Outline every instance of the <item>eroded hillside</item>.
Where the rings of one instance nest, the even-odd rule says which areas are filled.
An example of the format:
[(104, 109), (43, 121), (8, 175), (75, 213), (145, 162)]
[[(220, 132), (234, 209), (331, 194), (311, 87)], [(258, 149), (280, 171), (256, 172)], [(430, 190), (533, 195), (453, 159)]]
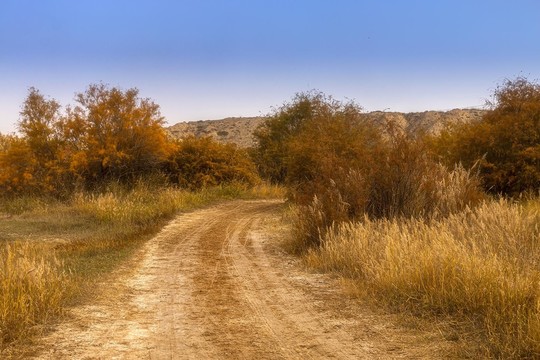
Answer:
[[(255, 145), (255, 140), (253, 134), (256, 128), (262, 124), (265, 118), (263, 117), (239, 117), (235, 118), (228, 118), (217, 120), (209, 120), (186, 122), (181, 122), (167, 128), (173, 136), (180, 139), (189, 136), (203, 137), (209, 136), (221, 142), (228, 143), (234, 143), (242, 147), (251, 147)], [(425, 131), (435, 133), (439, 133), (446, 123), (463, 122), (470, 122), (478, 120), (483, 116), (486, 110), (470, 109), (455, 109), (446, 112), (436, 111), (414, 112), (410, 113), (390, 112), (377, 111), (368, 113), (367, 115), (374, 118), (382, 123), (389, 121), (394, 123), (404, 130), (413, 133), (420, 131)]]

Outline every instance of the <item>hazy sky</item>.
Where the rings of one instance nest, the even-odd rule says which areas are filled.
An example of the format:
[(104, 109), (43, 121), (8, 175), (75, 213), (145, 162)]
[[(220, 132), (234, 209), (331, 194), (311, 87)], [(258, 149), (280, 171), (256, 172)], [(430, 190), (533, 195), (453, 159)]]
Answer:
[(170, 124), (186, 120), (262, 115), (291, 98), (297, 92), (318, 89), (339, 99), (353, 99), (367, 110), (413, 111), (442, 110), (483, 105), (497, 85), (506, 79), (524, 75), (531, 80), (540, 79), (540, 1), (536, 0), (174, 0), (0, 0), (0, 132), (14, 132), (20, 107), (31, 85), (64, 104), (72, 103), (74, 94), (83, 91), (91, 83), (102, 82), (123, 88), (138, 87), (143, 97), (151, 98), (161, 105), (162, 113)]

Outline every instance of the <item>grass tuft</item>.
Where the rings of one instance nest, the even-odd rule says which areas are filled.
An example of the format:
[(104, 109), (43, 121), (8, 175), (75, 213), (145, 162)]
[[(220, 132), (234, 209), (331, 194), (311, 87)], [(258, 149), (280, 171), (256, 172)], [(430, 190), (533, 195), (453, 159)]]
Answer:
[(43, 254), (36, 245), (26, 242), (5, 243), (0, 248), (0, 348), (4, 344), (20, 340), (30, 334), (33, 328), (51, 318), (60, 314), (66, 298), (70, 293), (71, 287), (69, 276), (60, 260), (53, 254)]

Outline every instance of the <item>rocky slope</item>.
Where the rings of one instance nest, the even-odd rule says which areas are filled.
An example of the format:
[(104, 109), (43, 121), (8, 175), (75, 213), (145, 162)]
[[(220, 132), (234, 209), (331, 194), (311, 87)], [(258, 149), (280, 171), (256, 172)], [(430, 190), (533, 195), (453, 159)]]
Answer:
[(254, 130), (264, 121), (264, 117), (244, 117), (242, 118), (227, 118), (219, 120), (206, 120), (187, 122), (180, 122), (168, 128), (169, 132), (176, 138), (182, 139), (189, 136), (204, 137), (209, 136), (221, 142), (228, 143), (234, 143), (242, 147), (252, 147), (255, 143), (253, 135)]
[[(187, 122), (180, 122), (168, 128), (172, 136), (180, 139), (189, 136), (193, 136), (200, 137), (209, 136), (221, 142), (230, 143), (234, 143), (242, 147), (252, 147), (255, 143), (253, 133), (256, 128), (264, 122), (265, 117), (245, 117), (243, 118), (227, 118), (219, 120), (207, 120)], [(433, 133), (438, 133), (447, 123), (478, 121), (483, 115), (486, 110), (470, 109), (456, 109), (444, 112), (438, 111), (430, 111), (411, 113), (387, 112), (379, 111), (368, 113), (369, 116), (382, 123), (390, 121), (394, 123), (404, 130), (411, 133), (415, 133), (419, 131), (425, 131)]]

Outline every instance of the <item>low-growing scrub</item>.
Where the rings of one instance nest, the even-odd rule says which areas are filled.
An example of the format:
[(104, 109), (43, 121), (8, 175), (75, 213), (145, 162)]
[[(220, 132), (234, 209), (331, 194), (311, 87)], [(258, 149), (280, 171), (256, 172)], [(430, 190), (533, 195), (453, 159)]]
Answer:
[(538, 266), (540, 257), (540, 213), (532, 208), (510, 203), (506, 201), (484, 203), (486, 204), (438, 220), (412, 219), (390, 219), (372, 220), (365, 218), (360, 222), (341, 224), (326, 233), (319, 248), (310, 250), (307, 256), (308, 263), (323, 270), (336, 272), (345, 277), (354, 279), (360, 288), (379, 299), (402, 310), (407, 310), (420, 315), (449, 315), (480, 326), (490, 356), (505, 358), (540, 357), (540, 270)]
[(327, 230), (331, 227), (344, 222), (358, 220), (367, 217), (371, 219), (388, 218), (418, 218), (435, 219), (450, 215), (479, 204), (486, 197), (480, 189), (480, 182), (476, 175), (460, 166), (450, 169), (433, 161), (421, 152), (421, 146), (409, 140), (403, 140), (399, 147), (388, 149), (384, 158), (379, 160), (368, 172), (358, 168), (349, 168), (346, 172), (343, 168), (329, 169), (316, 180), (303, 182), (301, 188), (308, 188), (312, 198), (311, 202), (297, 201), (300, 210), (294, 225), (298, 251), (318, 246)]
[(164, 167), (163, 171), (171, 183), (187, 189), (197, 189), (235, 182), (240, 182), (251, 185), (260, 181), (255, 165), (249, 156), (247, 150), (240, 148), (234, 144), (222, 144), (209, 137), (204, 138), (188, 137), (175, 143), (174, 149)]

